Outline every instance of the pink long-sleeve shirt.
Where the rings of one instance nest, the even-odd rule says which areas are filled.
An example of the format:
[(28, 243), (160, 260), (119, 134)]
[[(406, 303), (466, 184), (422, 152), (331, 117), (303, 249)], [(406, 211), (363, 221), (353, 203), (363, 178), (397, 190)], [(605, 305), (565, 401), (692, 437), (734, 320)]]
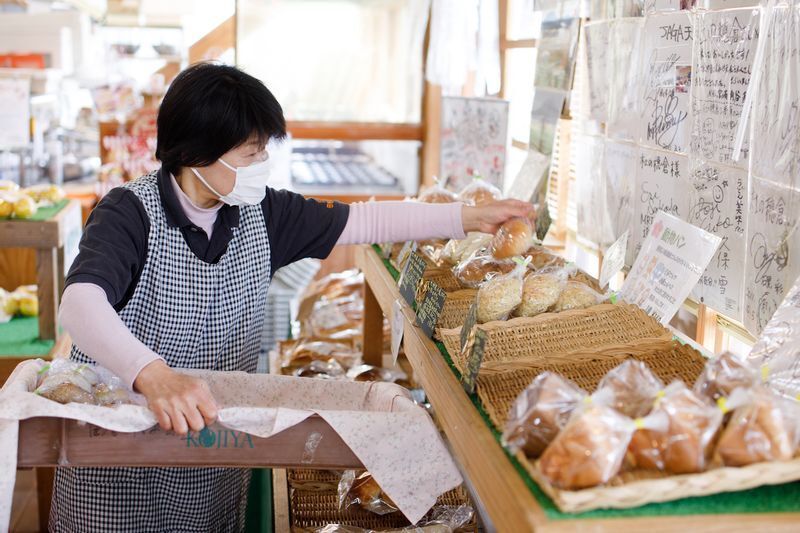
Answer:
[[(132, 389), (136, 378), (144, 367), (161, 357), (141, 342), (130, 332), (109, 302), (106, 293), (100, 286), (90, 283), (75, 283), (68, 286), (63, 295), (59, 315), (60, 324), (71, 336), (74, 343), (88, 356), (117, 375)], [(463, 204), (429, 204), (414, 202), (369, 202), (351, 204), (347, 222), (337, 244), (379, 243), (438, 238), (464, 238), (464, 233), (461, 215)], [(173, 177), (172, 184), (184, 212), (193, 223), (203, 229), (210, 238), (221, 203), (209, 208), (198, 207), (184, 194)]]

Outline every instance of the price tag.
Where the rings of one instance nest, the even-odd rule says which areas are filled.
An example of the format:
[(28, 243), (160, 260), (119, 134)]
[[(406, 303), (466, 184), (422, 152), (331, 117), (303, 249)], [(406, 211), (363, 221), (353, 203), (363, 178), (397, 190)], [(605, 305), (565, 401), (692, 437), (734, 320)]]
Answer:
[(466, 355), (466, 367), (462, 375), (462, 385), (468, 394), (473, 394), (476, 387), (476, 383), (483, 357), (487, 337), (485, 331), (479, 328), (476, 328), (469, 334), (467, 342), (462, 350), (462, 354)]
[(667, 325), (691, 292), (719, 247), (722, 239), (662, 211), (657, 214), (646, 239), (621, 290), (623, 299), (640, 307), (663, 324)]
[(537, 238), (541, 241), (543, 241), (547, 233), (552, 222), (552, 219), (549, 213), (549, 208), (546, 201), (537, 213), (536, 222), (536, 232)]
[(402, 310), (402, 301), (398, 299), (393, 302), (391, 321), (391, 350), (393, 365), (396, 365), (399, 353), (399, 351), (404, 331), (404, 318)]
[(396, 259), (396, 264), (399, 270), (403, 270), (408, 259), (411, 253), (415, 252), (417, 248), (417, 243), (413, 241), (407, 241), (401, 249)]
[(439, 285), (432, 281), (424, 282), (423, 296), (421, 302), (416, 309), (417, 323), (428, 337), (432, 337), (436, 327), (437, 322), (445, 303), (446, 297), (446, 293)]
[(477, 301), (474, 301), (470, 307), (467, 314), (464, 324), (462, 327), (460, 337), (460, 347), (462, 350), (467, 342), (469, 335), (476, 323), (477, 319)]
[(629, 231), (625, 231), (606, 251), (603, 257), (603, 262), (600, 274), (599, 282), (601, 287), (605, 287), (613, 276), (617, 274), (623, 267), (627, 251), (627, 247)]
[(384, 259), (389, 259), (391, 255), (391, 252), (393, 248), (393, 243), (385, 243), (380, 245), (381, 255)]
[(424, 259), (412, 251), (402, 271), (399, 282), (399, 291), (408, 304), (413, 306), (415, 302), (415, 297), (417, 289), (422, 279), (426, 266)]

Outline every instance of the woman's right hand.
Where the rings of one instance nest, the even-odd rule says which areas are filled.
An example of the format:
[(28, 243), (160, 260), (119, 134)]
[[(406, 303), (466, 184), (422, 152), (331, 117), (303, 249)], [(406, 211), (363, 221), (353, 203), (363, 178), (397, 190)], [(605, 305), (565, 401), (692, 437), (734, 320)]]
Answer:
[(144, 395), (148, 402), (148, 406), (155, 415), (161, 428), (165, 431), (173, 430), (180, 435), (186, 435), (189, 429), (196, 432), (213, 423), (217, 416), (217, 406), (206, 382), (200, 379), (174, 371), (162, 360), (157, 360), (143, 367), (134, 382), (134, 389)]

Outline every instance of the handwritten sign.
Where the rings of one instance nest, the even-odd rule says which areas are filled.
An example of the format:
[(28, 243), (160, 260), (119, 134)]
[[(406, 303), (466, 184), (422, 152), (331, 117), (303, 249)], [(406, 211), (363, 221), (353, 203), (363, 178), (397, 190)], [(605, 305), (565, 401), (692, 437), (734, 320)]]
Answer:
[(747, 172), (736, 168), (693, 160), (690, 178), (692, 183), (692, 196), (686, 219), (690, 223), (722, 238), (720, 246), (692, 293), (695, 299), (732, 318), (741, 320), (741, 304), (745, 262), (747, 199)]
[(472, 331), (477, 321), (477, 301), (474, 301), (470, 307), (466, 316), (465, 321), (461, 329), (460, 338), (460, 346), (462, 351), (468, 340), (469, 335)]
[(607, 131), (609, 137), (633, 141), (638, 140), (640, 114), (638, 110), (642, 78), (639, 72), (640, 64), (642, 60), (642, 42), (644, 26), (644, 18), (616, 19), (611, 37), (610, 62), (611, 68), (609, 105)]
[(609, 58), (610, 39), (611, 33), (610, 29), (613, 21), (588, 22), (584, 27), (588, 73), (589, 117), (600, 122), (608, 121), (610, 67)]
[(399, 291), (407, 303), (413, 306), (415, 303), (417, 290), (424, 274), (426, 267), (426, 263), (422, 257), (416, 253), (412, 252), (409, 257), (401, 274), (399, 281)]
[(693, 29), (689, 13), (680, 12), (671, 14), (646, 17), (643, 42), (644, 50), (642, 74), (643, 96), (640, 106), (640, 141), (642, 145), (678, 152), (686, 152), (689, 144), (690, 130), (690, 105)]
[(627, 264), (633, 264), (641, 248), (643, 241), (649, 235), (652, 223), (659, 212), (663, 211), (682, 219), (686, 214), (689, 201), (688, 158), (678, 154), (641, 148), (639, 153), (636, 172), (636, 183), (634, 193), (634, 223), (628, 250)]
[(393, 302), (391, 321), (391, 345), (390, 345), (393, 364), (396, 365), (404, 332), (404, 318), (402, 310), (402, 301), (398, 299)]
[(609, 218), (612, 234), (617, 237), (631, 228), (634, 214), (633, 201), (639, 150), (636, 145), (606, 140), (604, 158), (605, 209)]
[(439, 285), (432, 281), (425, 281), (421, 302), (418, 306), (416, 311), (417, 323), (426, 335), (430, 338), (435, 331), (437, 322), (445, 303), (447, 296), (445, 292)]
[(549, 169), (550, 161), (550, 157), (541, 153), (534, 149), (530, 149), (526, 158), (507, 194), (508, 198), (529, 202), (545, 177)]
[(800, 190), (779, 185), (753, 176), (751, 182), (747, 236), (747, 261), (745, 269), (744, 324), (751, 333), (758, 336), (772, 317), (793, 281), (800, 275), (800, 232), (797, 227), (800, 222)]
[(691, 100), (692, 118), (691, 153), (708, 161), (726, 164), (746, 169), (749, 145), (746, 140), (742, 147), (742, 156), (737, 162), (732, 159), (736, 135), (748, 86), (758, 35), (758, 11), (751, 9), (720, 12), (697, 13), (695, 21), (695, 42)]
[(535, 87), (531, 113), (531, 123), (529, 139), (530, 147), (548, 156), (552, 154), (558, 121), (562, 115), (562, 112), (568, 93), (565, 91), (540, 87)]
[(546, 87), (567, 91), (571, 90), (573, 70), (575, 63), (574, 58), (577, 44), (580, 19), (575, 18), (560, 17), (552, 20), (545, 19), (541, 26), (541, 35), (538, 41), (534, 83), (537, 88)]
[(795, 9), (776, 6), (766, 35), (764, 59), (761, 65), (762, 71), (752, 114), (752, 137), (758, 140), (751, 146), (752, 174), (758, 177), (789, 186), (797, 187), (798, 174), (800, 167), (800, 136), (798, 132), (800, 125), (800, 85), (797, 81), (800, 74), (800, 13)]
[(619, 272), (623, 268), (626, 254), (629, 232), (625, 231), (606, 251), (603, 258), (599, 281), (601, 287), (606, 287), (611, 278)]
[(604, 170), (603, 159), (605, 147), (604, 138), (597, 136), (584, 135), (578, 139), (574, 146), (577, 195), (577, 223), (578, 233), (586, 239), (592, 242), (603, 245), (613, 242), (613, 237), (609, 217), (603, 203), (605, 193), (604, 182)]
[(471, 332), (467, 342), (462, 350), (462, 354), (465, 356), (466, 364), (461, 379), (462, 385), (468, 394), (473, 394), (475, 391), (477, 379), (483, 358), (487, 336), (485, 331), (479, 328), (474, 328)]
[(26, 78), (0, 78), (0, 148), (17, 148), (27, 146), (30, 140), (30, 80)]
[(663, 324), (668, 324), (690, 293), (715, 253), (721, 241), (720, 238), (661, 211), (656, 216), (644, 245), (621, 289), (623, 299), (640, 307)]
[(440, 163), (446, 186), (450, 189), (458, 191), (470, 183), (472, 176), (479, 175), (488, 182), (502, 188), (505, 168), (508, 121), (508, 101), (491, 98), (468, 98), (447, 96), (442, 98), (441, 153)]
[(768, 386), (787, 397), (800, 400), (800, 278), (798, 278), (773, 316), (764, 329), (747, 358), (750, 365), (759, 370), (760, 374)]

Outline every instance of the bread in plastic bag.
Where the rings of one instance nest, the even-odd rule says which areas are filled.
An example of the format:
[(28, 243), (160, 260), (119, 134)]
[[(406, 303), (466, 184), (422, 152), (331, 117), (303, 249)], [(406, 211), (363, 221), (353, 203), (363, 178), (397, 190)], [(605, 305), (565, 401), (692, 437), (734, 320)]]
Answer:
[(402, 382), (407, 382), (407, 375), (401, 371), (362, 364), (349, 369), (347, 373), (347, 378), (353, 381), (360, 382), (367, 382), (374, 381), (394, 383), (399, 381)]
[(345, 368), (349, 368), (360, 363), (361, 358), (359, 353), (354, 350), (351, 345), (342, 342), (320, 341), (304, 341), (298, 343), (290, 350), (282, 355), (281, 364), (282, 368), (287, 369), (295, 369), (309, 365), (315, 361), (327, 361), (331, 359), (335, 360)]
[(442, 260), (454, 265), (456, 265), (473, 255), (477, 251), (488, 247), (493, 237), (491, 234), (476, 232), (470, 232), (463, 240), (449, 240), (442, 251), (441, 256)]
[(345, 371), (342, 366), (334, 358), (326, 361), (322, 360), (315, 360), (304, 366), (295, 369), (292, 374), (296, 377), (301, 377), (323, 379), (344, 379), (345, 375)]
[(691, 390), (682, 381), (675, 381), (668, 386), (655, 402), (652, 414), (663, 413), (667, 416), (668, 424), (667, 428), (662, 430), (644, 429), (637, 429), (632, 438), (629, 448), (631, 463), (634, 468), (663, 471), (673, 474), (684, 474), (702, 472), (707, 468), (715, 438), (721, 425), (723, 416), (721, 410)]
[(598, 385), (598, 390), (607, 389), (611, 393), (609, 405), (630, 418), (638, 418), (647, 415), (652, 408), (657, 395), (664, 389), (664, 383), (654, 375), (650, 369), (643, 362), (629, 359), (608, 372), (601, 380)]
[(479, 250), (467, 259), (456, 266), (453, 270), (455, 276), (464, 287), (475, 288), (479, 286), (490, 277), (503, 274), (507, 274), (514, 270), (515, 266), (515, 262), (508, 260), (500, 260), (495, 258), (490, 255), (482, 255)]
[(569, 273), (569, 269), (557, 267), (548, 267), (535, 271), (528, 272), (523, 281), (523, 290), (522, 303), (514, 312), (514, 316), (525, 317), (532, 317), (546, 312), (554, 306), (566, 284)]
[[(724, 464), (728, 466), (743, 466), (764, 461), (779, 461), (792, 459), (797, 449), (800, 426), (800, 405), (797, 401), (782, 396), (764, 386), (758, 386), (750, 390), (749, 399), (745, 404), (735, 408), (719, 439), (716, 451)], [(745, 389), (738, 389), (734, 394)]]
[(580, 282), (567, 281), (558, 299), (553, 307), (553, 312), (559, 312), (576, 309), (582, 309), (594, 306), (606, 300), (606, 296), (595, 291)]
[(421, 241), (418, 245), (417, 250), (431, 263), (437, 266), (441, 266), (446, 262), (443, 258), (442, 255), (446, 242), (442, 240), (429, 240), (425, 241)]
[(358, 505), (363, 509), (379, 515), (389, 514), (398, 511), (396, 504), (385, 494), (369, 472), (363, 472), (359, 474), (352, 470), (348, 470), (343, 473), (338, 486), (339, 508), (344, 510), (354, 505)]
[(62, 403), (78, 403), (111, 406), (132, 403), (142, 403), (141, 396), (133, 393), (124, 385), (120, 379), (104, 368), (76, 362), (66, 359), (57, 359), (42, 368), (34, 394)]
[(708, 398), (713, 401), (717, 401), (720, 397), (727, 397), (738, 388), (748, 389), (756, 385), (758, 381), (756, 373), (742, 360), (730, 352), (726, 352), (709, 361), (694, 385), (695, 392)]
[(527, 268), (527, 262), (520, 260), (515, 268), (507, 274), (494, 276), (480, 286), (477, 295), (477, 310), (476, 317), (478, 323), (485, 323), (498, 320), (506, 320), (522, 301), (523, 285), (523, 278)]
[(559, 266), (565, 266), (567, 262), (564, 258), (556, 254), (550, 250), (540, 245), (531, 245), (522, 255), (527, 257), (531, 257), (531, 268), (538, 270), (546, 267)]
[(502, 438), (503, 443), (513, 454), (522, 449), (526, 456), (535, 458), (539, 456), (567, 423), (572, 413), (588, 394), (570, 380), (551, 372), (544, 372), (536, 377), (516, 399), (509, 412)]
[(506, 259), (523, 254), (529, 248), (533, 234), (533, 227), (530, 220), (524, 217), (515, 217), (502, 224), (498, 231), (490, 243), (490, 251), (495, 258), (502, 259)]
[(476, 178), (460, 192), (458, 196), (459, 200), (470, 206), (475, 206), (493, 202), (494, 201), (502, 199), (502, 193), (498, 188), (479, 178)]
[(458, 201), (458, 197), (455, 193), (444, 188), (438, 185), (433, 185), (435, 186), (428, 187), (421, 191), (417, 198), (418, 201), (426, 203), (450, 203)]
[(596, 486), (607, 482), (619, 472), (629, 444), (636, 426), (632, 420), (610, 407), (593, 402), (575, 411), (567, 424), (543, 452), (538, 464), (542, 473), (553, 486), (563, 489), (574, 490)]

